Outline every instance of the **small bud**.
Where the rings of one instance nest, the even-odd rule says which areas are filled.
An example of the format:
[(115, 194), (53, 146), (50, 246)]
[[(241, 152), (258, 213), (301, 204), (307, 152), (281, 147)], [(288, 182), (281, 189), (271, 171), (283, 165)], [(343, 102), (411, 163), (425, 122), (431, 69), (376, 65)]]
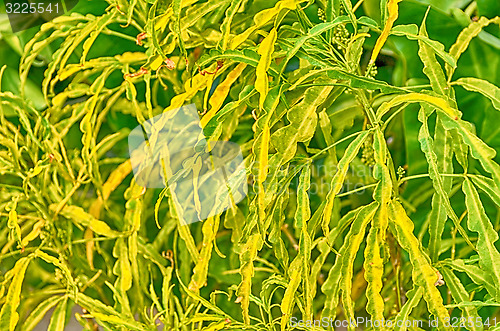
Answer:
[(142, 32), (137, 35), (136, 42), (137, 45), (141, 46), (143, 45), (142, 40), (146, 38), (147, 38), (147, 34), (146, 32)]
[(172, 60), (167, 58), (167, 60), (166, 58), (164, 62), (166, 65), (166, 67), (170, 70), (176, 69), (175, 68), (175, 62)]

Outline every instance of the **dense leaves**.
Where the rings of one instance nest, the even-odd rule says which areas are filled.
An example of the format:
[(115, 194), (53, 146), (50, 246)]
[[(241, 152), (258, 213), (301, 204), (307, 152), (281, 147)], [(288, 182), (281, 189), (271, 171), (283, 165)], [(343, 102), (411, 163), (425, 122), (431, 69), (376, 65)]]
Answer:
[[(83, 1), (69, 14), (15, 35), (0, 23), (0, 290), (0, 330), (32, 330), (47, 314), (49, 330), (62, 330), (73, 315), (86, 330), (293, 330), (328, 330), (339, 326), (333, 322), (348, 320), (347, 328), (389, 329), (484, 330), (500, 321), (500, 259), (498, 242), (500, 197), (499, 128), (495, 123), (500, 119), (499, 37), (500, 13), (483, 1), (414, 1), (284, 0), (264, 1), (97, 0)], [(126, 138), (131, 129), (153, 117), (194, 102), (208, 141), (231, 141), (240, 144), (245, 160), (249, 192), (245, 200), (202, 222), (185, 225), (169, 188), (144, 188), (135, 183)]]

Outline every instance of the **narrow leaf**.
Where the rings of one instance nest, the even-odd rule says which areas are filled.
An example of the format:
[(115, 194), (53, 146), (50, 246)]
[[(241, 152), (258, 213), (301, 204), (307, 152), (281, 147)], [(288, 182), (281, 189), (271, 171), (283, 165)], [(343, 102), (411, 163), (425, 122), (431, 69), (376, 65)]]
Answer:
[(57, 306), (54, 311), (50, 320), (50, 322), (47, 331), (60, 331), (64, 330), (66, 324), (67, 302), (68, 301), (66, 297), (57, 305)]
[(398, 3), (403, 0), (388, 0), (387, 4), (388, 12), (388, 17), (385, 23), (384, 28), (381, 34), (378, 38), (375, 45), (370, 58), (369, 65), (373, 65), (376, 59), (387, 39), (392, 28), (394, 23), (398, 17), (399, 12), (398, 11)]
[(468, 91), (472, 91), (480, 93), (491, 101), (494, 107), (498, 110), (500, 110), (500, 88), (489, 82), (485, 80), (473, 77), (469, 77), (465, 78), (460, 78), (452, 84), (460, 85)]
[[(466, 232), (460, 224), (460, 221), (455, 212), (449, 200), (449, 192), (445, 191), (445, 188), (442, 177), (439, 170), (437, 156), (434, 150), (434, 142), (430, 134), (427, 122), (429, 114), (425, 110), (429, 108), (422, 107), (419, 112), (419, 120), (422, 124), (418, 137), (422, 150), (426, 157), (427, 162), (429, 166), (429, 175), (433, 182), (436, 192), (440, 197), (440, 201), (444, 206), (446, 213), (454, 223), (461, 235), (471, 247), (474, 247), (469, 238)], [(451, 185), (447, 185), (447, 189), (451, 189)]]
[(259, 46), (257, 53), (261, 56), (258, 63), (256, 70), (256, 74), (255, 89), (259, 92), (260, 96), (259, 102), (260, 108), (262, 108), (268, 92), (268, 79), (267, 72), (269, 67), (271, 63), (272, 55), (274, 51), (274, 45), (276, 41), (277, 37), (277, 31), (274, 27), (264, 39)]
[(399, 202), (393, 201), (390, 206), (390, 218), (394, 225), (394, 235), (403, 249), (408, 252), (411, 264), (413, 268), (412, 273), (412, 279), (414, 284), (423, 287), (424, 292), (423, 295), (430, 313), (434, 315), (440, 322), (439, 328), (443, 330), (453, 330), (443, 323), (450, 318), (447, 310), (443, 305), (443, 300), (440, 293), (435, 284), (439, 278), (437, 270), (431, 266), (429, 257), (423, 252), (421, 244), (417, 238), (413, 234), (414, 225), (411, 219), (408, 218), (404, 209)]
[(497, 290), (496, 300), (500, 299), (500, 254), (494, 244), (499, 238), (497, 231), (494, 228), (487, 216), (478, 194), (476, 190), (469, 179), (465, 179), (462, 189), (466, 197), (466, 205), (468, 212), (468, 229), (478, 233), (477, 248), (479, 256), (479, 264), (482, 270), (491, 276)]
[[(470, 301), (469, 300), (469, 294), (460, 280), (452, 271), (446, 268), (442, 268), (441, 271), (444, 278), (445, 283), (450, 291), (453, 298), (458, 304)], [(476, 307), (460, 307), (463, 313), (463, 317), (468, 321), (474, 321), (480, 320)], [(476, 325), (476, 323), (465, 323), (466, 329), (472, 331), (479, 331), (483, 330), (483, 325)]]
[(21, 291), (22, 285), (25, 275), (26, 270), (31, 260), (31, 257), (23, 257), (17, 261), (12, 270), (11, 270), (13, 275), (12, 280), (5, 298), (5, 302), (0, 312), (0, 330), (10, 331), (14, 331), (19, 320), (19, 316), (17, 309), (20, 303)]
[(328, 192), (326, 198), (326, 203), (323, 216), (323, 221), (322, 223), (325, 234), (329, 232), (328, 228), (330, 223), (334, 202), (335, 197), (341, 190), (348, 170), (351, 163), (357, 155), (369, 133), (369, 131), (363, 131), (355, 140), (350, 143), (345, 152), (344, 155), (337, 165), (337, 170), (331, 181)]

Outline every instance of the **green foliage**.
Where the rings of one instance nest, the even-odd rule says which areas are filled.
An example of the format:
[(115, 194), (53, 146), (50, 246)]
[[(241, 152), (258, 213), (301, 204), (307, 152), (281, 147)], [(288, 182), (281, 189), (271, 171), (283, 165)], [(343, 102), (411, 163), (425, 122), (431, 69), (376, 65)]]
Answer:
[[(220, 1), (96, 0), (82, 1), (70, 14), (18, 34), (10, 33), (4, 21), (0, 24), (0, 143), (0, 330), (31, 330), (51, 311), (49, 330), (63, 330), (73, 309), (85, 330), (224, 330), (328, 330), (319, 320), (355, 320), (361, 316), (390, 326), (370, 328), (406, 330), (405, 322), (422, 321), (425, 329), (488, 329), (500, 315), (500, 258), (498, 238), (500, 211), (499, 122), (500, 118), (499, 13), (486, 1), (359, 1), (338, 0)], [(198, 223), (182, 226), (169, 189), (145, 189), (136, 184), (128, 156), (127, 136), (130, 130), (150, 118), (189, 103), (196, 104), (207, 139), (232, 141), (240, 144), (246, 161), (249, 190), (248, 197), (222, 214)], [(293, 325), (293, 321), (315, 319), (316, 325)], [(347, 329), (371, 326), (352, 322)]]

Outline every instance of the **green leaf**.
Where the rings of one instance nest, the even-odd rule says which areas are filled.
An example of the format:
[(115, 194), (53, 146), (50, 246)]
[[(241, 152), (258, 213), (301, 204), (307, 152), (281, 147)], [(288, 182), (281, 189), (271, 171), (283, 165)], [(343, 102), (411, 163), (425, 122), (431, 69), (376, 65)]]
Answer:
[(222, 39), (222, 45), (221, 47), (222, 51), (226, 51), (228, 46), (231, 27), (232, 22), (243, 1), (244, 0), (237, 0), (235, 1), (231, 1), (231, 4), (227, 9), (225, 13), (225, 17), (223, 22), (221, 23), (220, 30), (222, 34), (223, 38)]
[[(418, 40), (419, 48), (418, 54), (424, 65), (423, 71), (425, 75), (429, 78), (433, 91), (440, 95), (444, 96), (449, 94), (449, 90), (444, 73), (440, 64), (437, 60), (435, 56), (435, 52), (432, 47), (427, 44), (421, 40)], [(427, 16), (427, 12), (421, 25), (419, 32), (419, 36), (424, 38), (428, 37), (425, 23)]]
[(287, 51), (287, 55), (282, 67), (282, 73), (288, 63), (299, 51), (305, 44), (308, 40), (316, 37), (326, 32), (331, 30), (338, 25), (343, 24), (349, 21), (349, 18), (345, 16), (338, 16), (333, 21), (329, 22), (321, 23), (316, 25), (309, 30), (307, 34), (301, 37), (297, 38), (292, 48)]
[(458, 133), (456, 129), (452, 129), (454, 130), (449, 130), (447, 131), (448, 133), (451, 137), (453, 147), (453, 151), (457, 160), (462, 167), (465, 173), (466, 171), (467, 173), (468, 165), (468, 158), (469, 150), (468, 146), (464, 143), (463, 139)]
[(328, 86), (313, 87), (307, 89), (302, 100), (290, 109), (287, 113), (287, 118), (290, 124), (275, 131), (271, 136), (272, 145), (276, 148), (281, 157), (281, 164), (288, 162), (295, 156), (298, 142), (309, 142), (315, 133), (318, 119), (317, 109), (326, 99), (334, 87)]
[(476, 284), (481, 286), (486, 289), (490, 296), (495, 297), (497, 292), (497, 291), (489, 274), (487, 274), (481, 269), (477, 265), (469, 264), (465, 264), (464, 260), (460, 259), (453, 260), (447, 259), (442, 261), (443, 265), (450, 268), (450, 269), (464, 273)]
[(183, 39), (183, 36), (181, 32), (182, 31), (181, 20), (182, 0), (175, 0), (172, 2), (173, 16), (172, 31), (176, 34), (182, 56), (187, 59), (187, 55)]
[(54, 307), (58, 304), (63, 300), (65, 300), (65, 296), (51, 296), (45, 300), (40, 303), (30, 314), (23, 322), (23, 331), (30, 331), (34, 329), (44, 317), (48, 311)]
[(366, 89), (371, 90), (379, 90), (385, 93), (395, 93), (408, 92), (407, 89), (390, 85), (386, 82), (373, 79), (357, 75), (353, 73), (348, 72), (339, 68), (329, 68), (327, 72), (328, 76), (333, 79), (345, 80), (347, 86), (354, 88)]
[(333, 209), (335, 196), (341, 191), (348, 170), (352, 162), (357, 155), (360, 149), (363, 145), (370, 131), (362, 131), (350, 144), (347, 148), (343, 156), (337, 165), (337, 170), (331, 181), (326, 198), (326, 203), (323, 215), (323, 221), (322, 223), (325, 234), (330, 232), (328, 231), (329, 226)]
[(31, 257), (24, 257), (19, 259), (10, 271), (12, 275), (12, 280), (5, 298), (5, 301), (0, 312), (0, 330), (10, 331), (14, 331), (19, 320), (19, 315), (17, 311), (19, 304), (20, 304), (22, 284), (25, 277), (26, 270), (31, 260)]
[(399, 36), (404, 36), (411, 40), (417, 40), (423, 43), (432, 49), (435, 53), (438, 56), (446, 62), (451, 68), (455, 68), (457, 60), (450, 54), (445, 51), (443, 44), (438, 41), (429, 39), (426, 35), (418, 34), (418, 27), (414, 24), (407, 25), (399, 25), (395, 27), (391, 30), (391, 34)]
[(334, 265), (330, 270), (327, 278), (321, 288), (322, 292), (326, 295), (325, 304), (322, 313), (323, 318), (324, 316), (335, 318), (338, 301), (338, 294), (341, 289), (344, 306), (348, 318), (354, 318), (354, 304), (351, 298), (353, 267), (353, 263), (365, 234), (366, 228), (372, 219), (378, 207), (378, 203), (374, 202), (370, 204), (359, 208), (359, 212), (357, 213), (348, 233), (340, 250)]
[(63, 297), (65, 298), (60, 302), (59, 303), (55, 309), (50, 320), (50, 322), (47, 331), (60, 331), (64, 330), (66, 324), (67, 304), (67, 297)]
[[(482, 30), (485, 27), (494, 22), (500, 25), (500, 18), (498, 17), (490, 20), (485, 17), (481, 17), (478, 21), (471, 22), (469, 26), (461, 31), (455, 43), (451, 47), (449, 53), (457, 62), (461, 55), (461, 54), (465, 52), (469, 45), (472, 39), (476, 37)], [(455, 66), (449, 64), (446, 68), (448, 79), (452, 79), (451, 78), (455, 70)]]
[(462, 86), (465, 90), (477, 92), (488, 98), (492, 103), (494, 107), (498, 110), (500, 110), (500, 88), (489, 82), (488, 81), (472, 77), (465, 78), (460, 78), (456, 81), (451, 84)]
[[(438, 174), (448, 174), (453, 173), (453, 165), (452, 161), (453, 152), (452, 150), (453, 138), (450, 131), (445, 130), (441, 122), (442, 114), (438, 114), (435, 128), (434, 141), (428, 136), (428, 143), (432, 144), (432, 148), (428, 153), (435, 153), (435, 158), (431, 155), (428, 156), (435, 162), (432, 166), (437, 173), (433, 172), (431, 178), (433, 181)], [(441, 245), (441, 238), (445, 228), (445, 224), (448, 218), (446, 205), (448, 197), (443, 197), (443, 193), (437, 191), (432, 195), (431, 207), (431, 211), (428, 219), (432, 220), (429, 224), (429, 254), (433, 262), (439, 259), (439, 249)], [(441, 177), (443, 191), (447, 194), (452, 191), (453, 178), (448, 176), (446, 177)], [(428, 127), (426, 129), (428, 134)]]
[(462, 189), (466, 197), (466, 205), (468, 212), (468, 220), (467, 222), (469, 230), (478, 233), (477, 248), (479, 256), (479, 264), (482, 270), (491, 276), (494, 284), (497, 289), (496, 299), (499, 300), (500, 296), (500, 254), (494, 244), (499, 238), (497, 231), (494, 228), (487, 216), (481, 201), (477, 192), (470, 180), (466, 178), (463, 184)]
[(494, 160), (496, 155), (496, 151), (485, 143), (479, 138), (476, 135), (473, 131), (473, 126), (469, 123), (462, 120), (452, 120), (452, 119), (443, 117), (442, 120), (444, 127), (448, 130), (456, 129), (457, 133), (461, 136), (464, 142), (470, 149), (472, 157), (478, 160), (486, 171), (492, 175), (497, 188), (500, 187), (500, 167)]
[[(449, 199), (449, 192), (445, 191), (445, 187), (439, 169), (437, 156), (434, 150), (434, 141), (430, 135), (427, 122), (429, 114), (426, 114), (425, 107), (420, 109), (419, 115), (419, 119), (422, 123), (418, 138), (421, 145), (421, 148), (425, 155), (429, 166), (429, 175), (433, 182), (433, 184), (437, 194), (439, 193), (440, 201), (444, 206), (446, 213), (454, 223), (461, 235), (471, 247), (474, 247), (465, 231), (460, 224), (459, 219), (455, 213)], [(432, 234), (435, 236), (435, 240), (439, 240), (440, 235), (439, 230), (445, 225), (441, 224), (437, 229), (438, 233)], [(451, 185), (448, 183), (446, 188), (451, 190)], [(440, 222), (446, 221), (443, 217)], [(432, 251), (436, 254), (434, 250)]]
[[(83, 44), (83, 51), (80, 57), (80, 64), (83, 65), (89, 52), (91, 47), (102, 32), (109, 24), (113, 23), (116, 12), (114, 12), (109, 15), (103, 15), (102, 19), (98, 20), (96, 25), (89, 37), (85, 41)], [(133, 8), (137, 2), (137, 0), (132, 0), (129, 8), (129, 12), (128, 23), (130, 23), (131, 17), (133, 10)], [(64, 65), (61, 66), (64, 67)]]
[(469, 177), (476, 186), (481, 190), (489, 195), (489, 196), (496, 205), (500, 207), (500, 193), (497, 188), (496, 189), (495, 182), (491, 179), (483, 176), (477, 175)]
[[(486, 300), (485, 302), (481, 301), (467, 301), (456, 304), (454, 304), (446, 305), (447, 308), (454, 308), (456, 307), (461, 308), (480, 307), (478, 308), (485, 307), (499, 307), (500, 303), (495, 302), (491, 300)], [(495, 330), (498, 328), (495, 328), (491, 327), (491, 328), (487, 330)]]
[[(446, 268), (442, 268), (441, 271), (448, 289), (449, 289), (454, 300), (459, 304), (469, 301), (470, 294), (468, 293), (458, 277), (450, 270)], [(471, 320), (475, 321), (480, 320), (476, 307), (460, 307), (463, 313), (463, 317), (468, 321)], [(469, 323), (465, 323), (466, 330), (475, 331), (483, 330), (482, 325), (476, 325), (476, 323), (472, 323), (472, 327)]]
[(423, 288), (423, 296), (427, 304), (429, 312), (435, 316), (440, 322), (440, 329), (445, 330), (452, 330), (452, 328), (444, 325), (444, 321), (450, 318), (448, 313), (443, 304), (443, 300), (439, 291), (436, 287), (436, 283), (439, 278), (437, 270), (431, 266), (429, 257), (424, 253), (420, 242), (413, 234), (414, 225), (411, 219), (407, 216), (405, 211), (399, 202), (393, 201), (390, 206), (390, 218), (394, 227), (394, 234), (397, 240), (403, 249), (408, 252), (411, 264), (413, 268), (412, 273), (412, 279), (414, 284)]
[(274, 45), (276, 41), (277, 37), (277, 30), (273, 28), (268, 35), (264, 38), (259, 46), (258, 51), (260, 58), (256, 70), (256, 74), (255, 89), (259, 92), (260, 96), (259, 102), (260, 108), (262, 108), (267, 95), (269, 89), (268, 84), (268, 79), (267, 72), (271, 63), (272, 57), (273, 52), (274, 54)]
[(146, 326), (142, 323), (136, 321), (132, 318), (123, 315), (118, 312), (112, 307), (105, 304), (99, 300), (90, 297), (82, 293), (78, 293), (76, 298), (74, 293), (69, 293), (71, 300), (78, 302), (79, 305), (87, 310), (91, 316), (93, 316), (100, 321), (108, 322), (114, 325), (126, 327), (128, 331), (129, 330), (134, 330), (145, 331), (147, 330)]
[[(202, 69), (214, 63), (218, 60), (224, 60), (245, 63), (250, 66), (257, 67), (259, 62), (260, 58), (257, 52), (251, 49), (246, 48), (243, 50), (228, 50), (223, 52), (215, 50), (211, 50), (207, 55), (202, 56), (198, 62), (198, 64)], [(267, 71), (274, 77), (278, 77), (279, 73), (276, 68), (276, 66), (271, 63)]]
[(254, 268), (253, 261), (256, 259), (258, 251), (262, 248), (263, 243), (260, 234), (257, 233), (250, 236), (242, 248), (240, 256), (240, 272), (242, 280), (238, 287), (237, 294), (238, 295), (237, 302), (241, 303), (243, 319), (246, 324), (250, 324), (249, 305), (250, 300), (249, 298), (251, 294), (252, 279), (254, 275)]
[(406, 331), (407, 329), (406, 325), (406, 321), (410, 320), (409, 315), (410, 317), (411, 312), (420, 302), (422, 298), (423, 294), (423, 287), (418, 286), (414, 286), (411, 290), (406, 293), (407, 300), (396, 317), (394, 323), (396, 326), (393, 331)]
[(123, 316), (109, 315), (96, 312), (91, 312), (92, 316), (99, 321), (102, 321), (107, 322), (113, 325), (127, 328), (127, 330), (131, 330), (144, 331), (148, 330), (145, 325), (134, 320), (127, 319), (122, 317)]

